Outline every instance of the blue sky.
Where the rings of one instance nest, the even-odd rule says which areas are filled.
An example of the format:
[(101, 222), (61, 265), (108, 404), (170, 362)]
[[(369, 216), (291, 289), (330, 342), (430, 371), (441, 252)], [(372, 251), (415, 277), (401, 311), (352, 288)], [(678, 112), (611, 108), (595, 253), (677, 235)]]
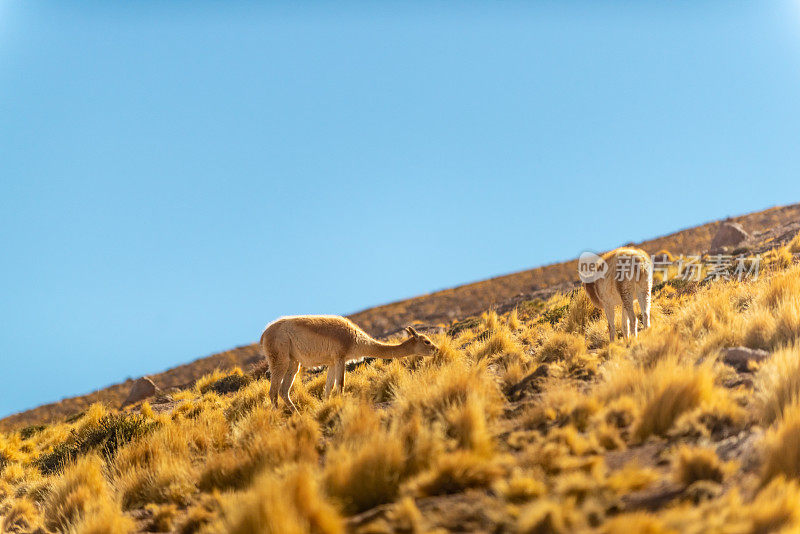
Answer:
[(346, 313), (417, 294), (577, 256), (582, 250), (610, 248), (722, 217), (800, 201), (800, 2), (188, 2), (4, 1), (0, 6), (0, 349), (3, 366), (0, 416), (255, 341), (264, 325), (281, 314)]

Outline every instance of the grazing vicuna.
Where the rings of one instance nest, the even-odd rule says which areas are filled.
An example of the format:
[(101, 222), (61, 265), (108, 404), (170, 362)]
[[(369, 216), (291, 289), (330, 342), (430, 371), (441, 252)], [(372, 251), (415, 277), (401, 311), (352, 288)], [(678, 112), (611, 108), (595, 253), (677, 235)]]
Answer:
[(642, 312), (644, 327), (650, 327), (650, 311), (653, 269), (651, 260), (646, 252), (635, 248), (623, 247), (607, 253), (601, 258), (608, 265), (603, 275), (594, 281), (582, 283), (586, 292), (593, 304), (604, 311), (608, 322), (609, 336), (612, 342), (616, 339), (615, 324), (615, 307), (621, 304), (623, 308), (622, 319), (623, 337), (628, 340), (632, 324), (634, 337), (638, 336), (638, 318), (634, 311), (633, 300), (637, 299)]
[(346, 362), (371, 357), (386, 359), (432, 355), (437, 349), (429, 338), (410, 327), (406, 328), (411, 337), (398, 344), (386, 343), (376, 340), (351, 321), (341, 316), (324, 316), (304, 315), (282, 317), (268, 325), (261, 336), (260, 343), (263, 353), (269, 364), (271, 385), (269, 394), (273, 405), (277, 405), (278, 393), (289, 408), (296, 412), (296, 408), (290, 398), (289, 393), (300, 366), (309, 367), (328, 366), (327, 377), (324, 393), (326, 398), (335, 385), (339, 392), (343, 391)]

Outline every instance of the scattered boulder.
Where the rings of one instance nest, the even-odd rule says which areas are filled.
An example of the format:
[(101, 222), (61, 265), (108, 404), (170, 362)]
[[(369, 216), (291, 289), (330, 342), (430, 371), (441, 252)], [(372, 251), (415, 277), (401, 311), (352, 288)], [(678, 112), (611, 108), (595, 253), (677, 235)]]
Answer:
[(769, 355), (767, 351), (756, 349), (752, 349), (745, 347), (733, 347), (724, 349), (722, 353), (722, 358), (723, 362), (741, 372), (749, 372), (753, 370), (753, 366), (757, 365), (763, 362)]
[(711, 246), (712, 251), (720, 250), (726, 247), (735, 247), (747, 240), (750, 236), (739, 223), (731, 222), (723, 222), (719, 227), (712, 241)]
[(155, 395), (158, 393), (158, 389), (151, 379), (147, 377), (142, 377), (134, 381), (128, 396), (122, 404), (123, 407), (142, 401)]

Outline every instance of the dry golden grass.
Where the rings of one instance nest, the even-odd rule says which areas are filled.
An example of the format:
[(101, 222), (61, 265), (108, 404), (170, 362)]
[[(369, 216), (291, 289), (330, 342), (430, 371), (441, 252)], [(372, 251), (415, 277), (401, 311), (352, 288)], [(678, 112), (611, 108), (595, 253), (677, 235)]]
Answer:
[(800, 404), (795, 403), (784, 407), (781, 417), (765, 438), (763, 466), (762, 473), (762, 483), (766, 483), (780, 474), (789, 478), (800, 478)]
[(800, 254), (800, 233), (799, 231), (787, 245), (790, 252), (794, 254)]
[(800, 344), (795, 343), (773, 353), (770, 359), (759, 371), (757, 377), (759, 396), (760, 417), (765, 423), (770, 424), (783, 417), (785, 410), (800, 402)]
[(0, 523), (3, 532), (13, 533), (28, 532), (33, 531), (39, 520), (39, 510), (33, 502), (27, 499), (17, 499), (10, 503), (4, 513), (2, 523)]
[(713, 449), (698, 447), (681, 446), (676, 453), (676, 457), (674, 461), (674, 474), (676, 481), (687, 486), (699, 480), (709, 480), (714, 482), (721, 483), (731, 468), (720, 461), (716, 453)]
[(713, 375), (707, 365), (693, 368), (690, 373), (677, 367), (656, 368), (652, 377), (654, 389), (651, 397), (644, 404), (635, 433), (639, 439), (644, 439), (653, 434), (662, 435), (669, 430), (680, 415), (689, 410), (696, 407), (712, 398), (713, 390)]
[(314, 471), (308, 467), (297, 467), (282, 475), (267, 474), (257, 479), (249, 490), (243, 495), (227, 499), (222, 510), (222, 518), (216, 526), (208, 530), (209, 533), (223, 531), (233, 534), (302, 534), (310, 532), (322, 534), (339, 534), (344, 532), (344, 526), (340, 516), (320, 491)]
[(482, 456), (469, 451), (456, 451), (449, 454), (440, 456), (431, 468), (409, 484), (408, 491), (414, 495), (423, 496), (443, 495), (462, 492), (467, 489), (476, 488), (488, 488), (504, 474), (504, 468)]
[[(269, 381), (237, 370), (211, 373), (173, 396), (173, 404), (142, 404), (123, 417), (138, 417), (149, 432), (129, 436), (108, 448), (87, 446), (72, 452), (64, 447), (96, 431), (121, 412), (96, 403), (76, 419), (0, 435), (0, 526), (8, 532), (128, 532), (139, 529), (185, 532), (427, 532), (455, 530), (464, 523), (477, 530), (507, 532), (748, 532), (797, 531), (799, 523), (800, 431), (800, 268), (775, 261), (761, 280), (665, 286), (653, 296), (653, 325), (634, 340), (607, 343), (605, 324), (581, 293), (558, 293), (545, 302), (505, 314), (489, 312), (459, 324), (453, 335), (435, 334), (441, 352), (432, 358), (366, 362), (349, 372), (345, 393), (321, 400), (325, 372), (303, 371), (292, 394), (301, 411), (292, 415), (268, 401)], [(774, 353), (759, 368), (740, 373), (717, 360), (723, 348), (740, 345), (764, 348)], [(633, 505), (638, 495), (661, 491), (660, 480), (677, 489), (647, 514)], [(44, 470), (42, 458), (63, 458), (63, 470)], [(355, 513), (371, 519), (351, 529)], [(739, 462), (727, 462), (732, 447)]]
[(114, 527), (116, 532), (129, 532), (132, 528), (132, 521), (121, 514), (118, 503), (112, 494), (103, 472), (102, 460), (98, 456), (91, 455), (79, 459), (76, 463), (68, 468), (53, 484), (49, 491), (43, 506), (44, 524), (50, 529), (59, 531), (72, 530), (79, 532), (99, 532), (104, 528)]

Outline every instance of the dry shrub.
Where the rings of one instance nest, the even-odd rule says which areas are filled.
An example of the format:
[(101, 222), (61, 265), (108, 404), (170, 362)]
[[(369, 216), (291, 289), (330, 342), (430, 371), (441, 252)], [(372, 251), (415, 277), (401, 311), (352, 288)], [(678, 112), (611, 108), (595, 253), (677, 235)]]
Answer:
[(0, 524), (3, 532), (14, 533), (33, 531), (39, 520), (39, 514), (37, 509), (33, 502), (28, 499), (22, 498), (14, 501), (5, 513)]
[(313, 470), (309, 467), (300, 466), (283, 475), (265, 474), (258, 478), (250, 489), (242, 495), (233, 496), (223, 504), (221, 524), (211, 531), (224, 531), (230, 534), (304, 534), (310, 532), (321, 534), (339, 534), (344, 532), (343, 521), (335, 509), (320, 491)]
[(183, 435), (183, 439), (187, 441), (190, 450), (192, 454), (204, 455), (228, 446), (230, 441), (230, 426), (222, 409), (206, 410), (192, 421), (180, 421), (176, 425), (179, 435)]
[(242, 374), (241, 369), (237, 367), (237, 368), (230, 370), (214, 369), (213, 371), (202, 376), (195, 381), (194, 388), (197, 393), (204, 393), (210, 390), (210, 386), (214, 383), (228, 375), (231, 371), (235, 374)]
[(136, 526), (132, 519), (121, 513), (117, 507), (109, 506), (102, 506), (97, 510), (87, 515), (69, 530), (69, 534), (123, 534), (135, 531)]
[[(444, 334), (434, 335), (432, 340), (438, 349), (431, 358), (427, 360), (431, 366), (438, 367), (445, 365), (464, 358), (464, 354), (460, 349), (456, 339)], [(464, 332), (465, 337), (469, 332)]]
[(792, 239), (788, 244), (787, 247), (790, 252), (794, 254), (800, 254), (800, 232), (798, 232)]
[(547, 488), (540, 476), (534, 476), (526, 475), (516, 470), (510, 478), (498, 480), (493, 486), (493, 490), (500, 495), (506, 500), (513, 503), (523, 503), (545, 495)]
[(583, 526), (582, 516), (576, 511), (574, 500), (570, 499), (562, 501), (547, 499), (539, 499), (524, 508), (520, 513), (516, 526), (516, 531), (520, 534), (568, 534)]
[(730, 468), (721, 461), (714, 450), (709, 448), (682, 446), (677, 450), (673, 464), (673, 470), (676, 481), (687, 486), (699, 480), (707, 480), (719, 483), (722, 482)]
[(431, 468), (409, 483), (408, 491), (418, 496), (428, 496), (458, 493), (470, 488), (488, 488), (504, 474), (504, 469), (496, 463), (469, 451), (455, 451), (455, 452), (440, 456), (436, 462)]
[(639, 439), (643, 440), (652, 434), (663, 435), (681, 414), (710, 400), (714, 394), (713, 375), (709, 365), (701, 365), (689, 369), (676, 367), (664, 367), (654, 369), (652, 378), (655, 382), (655, 390), (653, 394), (644, 405), (635, 433)]
[(600, 316), (600, 311), (593, 304), (584, 290), (578, 290), (572, 297), (561, 325), (566, 332), (578, 334), (585, 334), (588, 326)]
[(486, 416), (490, 418), (498, 414), (504, 401), (497, 385), (483, 364), (470, 365), (467, 361), (459, 360), (438, 368), (423, 369), (416, 373), (403, 376), (398, 385), (395, 393), (397, 414), (403, 419), (415, 414), (420, 414), (427, 420), (443, 420), (447, 412), (453, 405), (464, 405), (469, 397), (474, 396), (482, 400)]
[(602, 347), (608, 340), (608, 331), (607, 322), (603, 319), (590, 322), (585, 329), (585, 337), (588, 348), (595, 349)]
[(80, 458), (59, 477), (54, 479), (44, 504), (43, 511), (46, 527), (52, 530), (63, 531), (75, 527), (80, 531), (88, 531), (101, 532), (92, 526), (96, 523), (95, 517), (102, 517), (117, 528), (117, 532), (129, 532), (132, 528), (131, 521), (122, 515), (116, 502), (113, 498), (103, 473), (103, 462), (95, 455), (89, 455)]
[(631, 398), (642, 397), (652, 394), (654, 383), (652, 379), (653, 371), (640, 366), (629, 359), (612, 359), (605, 365), (601, 376), (601, 380), (594, 390), (594, 395), (598, 402), (603, 405), (611, 403), (618, 399), (627, 397)]
[(692, 410), (688, 411), (679, 417), (668, 434), (669, 437), (678, 439), (689, 438), (710, 438), (714, 439), (731, 436), (745, 428), (746, 424), (752, 420), (750, 412), (742, 407), (733, 397), (730, 389), (715, 388), (711, 399)]
[(605, 486), (609, 489), (618, 494), (622, 494), (643, 489), (647, 487), (660, 478), (660, 474), (652, 468), (643, 467), (634, 461), (627, 464), (622, 468), (611, 473), (605, 480)]
[(541, 361), (546, 363), (553, 362), (572, 362), (577, 361), (580, 356), (586, 352), (586, 348), (584, 340), (581, 337), (565, 332), (556, 331), (547, 337), (539, 352), (539, 357)]
[(780, 272), (764, 280), (762, 289), (757, 300), (760, 305), (773, 310), (777, 309), (780, 303), (786, 299), (800, 294), (800, 269), (796, 268)]
[(634, 512), (614, 517), (602, 526), (601, 532), (605, 534), (631, 533), (640, 534), (675, 534), (675, 530), (667, 527), (657, 518), (646, 512)]
[(787, 480), (782, 476), (778, 476), (758, 493), (749, 506), (745, 508), (745, 522), (749, 523), (747, 532), (760, 533), (783, 532), (800, 532), (800, 509), (797, 505), (800, 500), (800, 489), (796, 480)]
[(796, 295), (784, 299), (777, 305), (776, 316), (775, 330), (771, 340), (771, 347), (774, 348), (784, 345), (794, 343), (800, 335), (800, 297)]
[(201, 495), (199, 501), (189, 508), (184, 519), (175, 531), (181, 534), (195, 534), (218, 518), (219, 514), (223, 507), (222, 497), (216, 492), (211, 495), (205, 494)]
[(245, 375), (239, 367), (235, 367), (223, 373), (217, 372), (211, 375), (207, 375), (198, 380), (195, 386), (198, 391), (202, 394), (204, 393), (213, 392), (219, 395), (223, 395), (235, 392), (249, 384), (253, 379), (249, 376)]
[(246, 488), (260, 472), (267, 468), (275, 468), (285, 463), (317, 463), (317, 444), (321, 437), (317, 422), (309, 415), (305, 414), (294, 415), (286, 424), (275, 426), (271, 424), (274, 411), (262, 409), (254, 410), (237, 430), (241, 441), (232, 448), (211, 456), (205, 464), (198, 481), (198, 487), (204, 491)]
[(184, 506), (189, 504), (192, 495), (196, 492), (195, 481), (195, 469), (188, 458), (160, 457), (146, 466), (136, 467), (118, 475), (114, 481), (121, 494), (123, 508), (127, 510), (144, 507), (148, 503), (166, 504), (172, 503)]
[[(226, 416), (230, 422), (235, 422), (242, 418), (256, 407), (270, 404), (269, 395), (270, 383), (266, 380), (260, 380), (252, 383), (237, 392), (233, 397), (226, 411)], [(296, 384), (300, 380), (295, 380)]]
[(358, 417), (349, 416), (342, 422), (345, 429), (355, 427), (353, 419), (372, 420), (359, 427), (356, 432), (342, 432), (340, 442), (328, 451), (323, 478), (326, 489), (330, 495), (340, 501), (348, 512), (356, 513), (393, 500), (398, 494), (401, 483), (425, 467), (439, 455), (441, 449), (440, 442), (430, 430), (422, 425), (419, 416), (413, 417), (406, 421), (397, 421), (388, 429), (379, 424), (375, 425), (376, 417), (375, 413), (371, 416)]
[(774, 312), (766, 308), (759, 307), (758, 309), (754, 310), (741, 320), (742, 324), (741, 328), (744, 333), (743, 344), (749, 348), (767, 350), (772, 347), (772, 340), (777, 327)]
[(148, 530), (154, 532), (172, 532), (174, 529), (174, 522), (175, 518), (178, 513), (178, 509), (176, 505), (172, 504), (159, 505), (153, 504), (147, 504), (146, 509), (151, 515), (148, 526)]
[(356, 391), (360, 391), (362, 395), (366, 395), (372, 402), (377, 403), (389, 402), (394, 400), (394, 391), (402, 376), (408, 373), (401, 360), (393, 360), (386, 362), (379, 360), (370, 365), (361, 368), (351, 374), (351, 378), (347, 382), (347, 388)]
[(190, 453), (189, 444), (186, 439), (186, 435), (181, 431), (182, 425), (168, 425), (156, 431), (147, 438), (133, 442), (120, 449), (113, 463), (117, 472), (123, 473), (138, 467), (149, 466), (159, 459), (166, 457), (188, 457)]
[(794, 479), (800, 478), (800, 404), (796, 402), (792, 404), (784, 406), (782, 415), (777, 424), (766, 434), (763, 451), (762, 485), (779, 475)]
[(632, 359), (642, 367), (650, 368), (656, 366), (661, 362), (669, 360), (680, 361), (686, 363), (687, 347), (686, 337), (676, 325), (661, 323), (651, 326), (647, 336), (643, 336), (638, 345), (634, 346), (632, 350)]
[(696, 295), (695, 299), (678, 311), (677, 323), (682, 331), (691, 338), (701, 338), (711, 333), (729, 329), (735, 320), (738, 313), (736, 308), (737, 296), (736, 286), (732, 283), (721, 283), (710, 286)]
[(332, 395), (321, 402), (314, 413), (314, 417), (324, 435), (331, 435), (337, 428), (341, 420), (341, 415), (345, 404), (345, 400), (342, 396)]
[(794, 343), (775, 352), (771, 357), (759, 370), (756, 378), (757, 390), (759, 394), (758, 402), (761, 419), (767, 424), (771, 424), (783, 416), (786, 409), (800, 402), (800, 344)]
[(424, 519), (420, 511), (417, 507), (413, 499), (406, 497), (395, 504), (388, 514), (389, 525), (392, 525), (392, 531), (415, 534), (417, 533), (421, 534), (426, 532)]
[(596, 424), (593, 433), (594, 438), (601, 447), (608, 451), (618, 450), (622, 450), (626, 448), (626, 444), (620, 433), (619, 429), (605, 421)]
[(787, 246), (775, 248), (768, 251), (762, 256), (761, 267), (764, 271), (784, 270), (790, 268), (793, 262), (793, 255)]
[(490, 456), (494, 448), (492, 436), (488, 429), (486, 417), (486, 411), (483, 399), (476, 396), (469, 396), (464, 404), (452, 406), (444, 415), (447, 422), (447, 435), (456, 440), (459, 447), (470, 450), (480, 455)]
[(483, 325), (484, 329), (489, 331), (493, 331), (497, 329), (501, 326), (501, 322), (499, 317), (496, 311), (489, 311), (482, 314), (480, 318)]
[(593, 394), (603, 404), (630, 396), (641, 407), (635, 435), (642, 440), (653, 434), (663, 435), (682, 414), (712, 400), (719, 393), (713, 386), (714, 377), (710, 361), (699, 365), (690, 366), (682, 365), (673, 357), (661, 361), (651, 368), (643, 368), (629, 361), (610, 362), (605, 371), (602, 382)]
[(516, 341), (513, 334), (506, 328), (499, 325), (490, 331), (490, 335), (483, 341), (479, 341), (470, 347), (469, 356), (475, 360), (479, 360), (505, 354), (521, 352), (522, 348)]

